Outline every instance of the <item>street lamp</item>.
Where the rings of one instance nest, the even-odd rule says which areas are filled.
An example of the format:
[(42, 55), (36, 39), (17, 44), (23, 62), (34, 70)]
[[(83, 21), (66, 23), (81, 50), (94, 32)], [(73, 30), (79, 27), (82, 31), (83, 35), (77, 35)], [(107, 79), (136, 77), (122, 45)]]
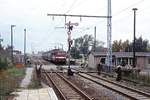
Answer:
[(24, 66), (26, 66), (26, 29), (24, 29)]
[(135, 37), (136, 31), (136, 14), (137, 8), (133, 8), (132, 10), (134, 11), (134, 22), (133, 29), (134, 27), (133, 31), (134, 29), (133, 40), (133, 65), (134, 69), (136, 67), (136, 63), (135, 59), (136, 61), (135, 54), (135, 43), (136, 35)]
[(15, 25), (11, 25), (11, 57), (12, 65), (14, 63), (13, 54), (13, 28), (17, 26)]

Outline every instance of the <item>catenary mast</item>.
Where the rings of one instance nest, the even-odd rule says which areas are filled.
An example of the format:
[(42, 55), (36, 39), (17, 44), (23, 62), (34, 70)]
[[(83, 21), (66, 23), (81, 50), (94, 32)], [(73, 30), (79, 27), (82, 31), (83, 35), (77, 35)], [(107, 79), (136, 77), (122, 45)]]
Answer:
[(112, 39), (112, 30), (111, 17), (112, 19), (111, 14), (111, 0), (108, 0), (108, 9), (107, 13), (108, 15), (106, 16), (111, 16), (107, 18), (107, 64), (109, 67), (108, 66), (109, 70), (107, 70), (111, 72), (112, 68), (112, 43), (111, 45)]

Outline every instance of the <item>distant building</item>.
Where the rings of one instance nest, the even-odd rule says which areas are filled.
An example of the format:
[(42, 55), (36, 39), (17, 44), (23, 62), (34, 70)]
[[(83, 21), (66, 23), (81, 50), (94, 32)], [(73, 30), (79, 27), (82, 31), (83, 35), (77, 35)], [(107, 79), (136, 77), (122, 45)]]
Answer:
[(20, 52), (22, 51), (17, 50), (13, 50), (14, 62), (14, 63), (19, 64), (17, 63), (22, 64), (24, 63), (24, 55)]
[[(112, 63), (114, 67), (120, 64), (121, 64), (122, 60), (123, 61), (126, 63), (124, 64), (131, 65), (132, 67), (133, 63), (133, 53), (131, 52), (113, 52), (112, 55)], [(143, 69), (150, 69), (150, 52), (136, 52), (136, 68)], [(95, 68), (96, 66), (100, 61), (104, 64), (106, 63), (106, 59), (107, 53), (105, 52), (93, 52), (89, 54), (88, 59), (88, 66), (92, 68)]]
[(10, 61), (10, 52), (7, 51), (3, 49), (0, 49), (0, 58), (2, 61), (7, 60), (9, 63)]
[[(11, 48), (6, 48), (8, 49), (3, 50), (5, 49), (0, 49), (0, 59), (4, 61), (5, 60), (7, 60), (8, 63), (11, 63)], [(24, 61), (24, 55), (20, 52), (22, 51), (17, 50), (13, 50), (13, 53), (14, 63), (23, 63)]]

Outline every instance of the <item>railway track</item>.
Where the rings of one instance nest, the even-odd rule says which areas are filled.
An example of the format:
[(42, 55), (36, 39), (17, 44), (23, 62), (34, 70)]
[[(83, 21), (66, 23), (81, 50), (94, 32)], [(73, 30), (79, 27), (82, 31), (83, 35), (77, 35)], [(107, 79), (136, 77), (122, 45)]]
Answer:
[(61, 99), (62, 100), (93, 100), (92, 98), (85, 93), (72, 83), (66, 78), (62, 75), (58, 73), (54, 72), (56, 73), (48, 73), (45, 71), (44, 70), (44, 74), (45, 76), (47, 81), (51, 82), (53, 86), (59, 95)]
[[(76, 70), (75, 73), (76, 74), (82, 77), (87, 79), (88, 80), (93, 81), (93, 82), (102, 86), (106, 87), (106, 88), (116, 92), (117, 93), (126, 97), (132, 100), (150, 100), (150, 94), (143, 92), (139, 90), (128, 87), (124, 85), (119, 84), (116, 82), (108, 80), (97, 75), (92, 75), (88, 73), (84, 72), (86, 73), (83, 72), (82, 74), (80, 71)], [(50, 73), (49, 70), (47, 74), (46, 72), (45, 74), (48, 80), (54, 81), (53, 83), (53, 85), (54, 87), (54, 84), (56, 85), (55, 88), (59, 88), (56, 90), (61, 92), (58, 94), (65, 95), (63, 96), (67, 98), (62, 100), (68, 100), (67, 97), (67, 93), (63, 91), (70, 91), (73, 89), (69, 90), (64, 90), (66, 89), (62, 90), (64, 89), (61, 90), (61, 86), (60, 88), (58, 83), (54, 83), (58, 80), (54, 80), (52, 79), (56, 79), (55, 76), (59, 77), (58, 82), (60, 78), (61, 79), (62, 79), (61, 76), (62, 75), (54, 72)], [(88, 99), (86, 99), (84, 95), (84, 99), (81, 95), (81, 93), (77, 94), (74, 95), (78, 98), (75, 98), (75, 100), (91, 100), (92, 98), (89, 97)], [(69, 87), (67, 86), (63, 86), (65, 87), (70, 88), (70, 84)], [(59, 83), (62, 84), (66, 84), (64, 83)], [(74, 96), (72, 96), (73, 98), (74, 100)], [(76, 89), (75, 92), (76, 94)], [(74, 68), (73, 70), (75, 70)], [(62, 71), (61, 73), (63, 73)], [(52, 74), (53, 73), (55, 74)]]
[(78, 73), (78, 75), (91, 81), (98, 84), (103, 86), (122, 95), (129, 98), (129, 99), (136, 100), (150, 100), (150, 94), (149, 94), (145, 92), (140, 91), (136, 89), (131, 88), (117, 83), (103, 78), (96, 75), (92, 75), (87, 73)]
[[(150, 84), (149, 84), (135, 80), (131, 79), (129, 79), (126, 77), (122, 76), (122, 80), (125, 82), (128, 82), (135, 85), (139, 85), (137, 84), (145, 86), (150, 87)], [(77, 71), (75, 72), (86, 73), (97, 73), (97, 71), (84, 71), (86, 70), (82, 71), (84, 69), (81, 70), (77, 69), (79, 70), (75, 69), (73, 69)], [(116, 79), (116, 76), (112, 74), (104, 72), (101, 72), (102, 75), (110, 77)]]

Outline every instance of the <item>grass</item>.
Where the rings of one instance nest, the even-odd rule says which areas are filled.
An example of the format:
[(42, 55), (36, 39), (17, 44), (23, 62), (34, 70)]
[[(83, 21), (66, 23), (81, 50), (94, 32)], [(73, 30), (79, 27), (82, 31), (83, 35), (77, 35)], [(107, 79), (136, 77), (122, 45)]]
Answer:
[(19, 83), (20, 83), (22, 78), (24, 77), (25, 73), (25, 69), (23, 68), (18, 69), (14, 67), (9, 67), (5, 70), (1, 70), (0, 73), (0, 100), (5, 100), (7, 96), (8, 97), (9, 96), (11, 92), (15, 91), (15, 89), (19, 87)]
[(17, 77), (21, 77), (25, 76), (25, 72), (24, 68), (19, 68), (19, 69), (14, 67), (10, 67), (12, 68), (7, 69), (8, 74), (10, 74), (12, 76)]
[(30, 89), (37, 89), (42, 87), (40, 81), (37, 77), (36, 72), (37, 71), (33, 70), (32, 78), (30, 83), (28, 87)]

